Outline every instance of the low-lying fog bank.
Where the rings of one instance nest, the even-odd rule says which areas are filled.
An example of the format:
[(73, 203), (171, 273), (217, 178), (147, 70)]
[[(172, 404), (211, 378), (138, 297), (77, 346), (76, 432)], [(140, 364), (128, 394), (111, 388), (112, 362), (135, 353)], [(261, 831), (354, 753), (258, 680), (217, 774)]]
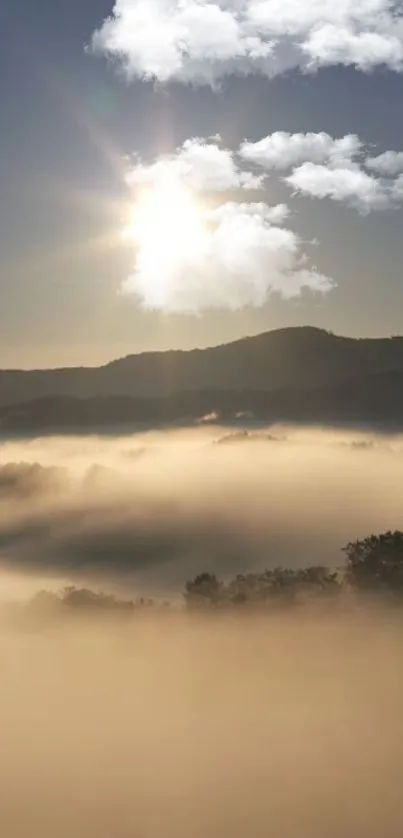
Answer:
[(185, 581), (206, 570), (222, 576), (280, 565), (294, 567), (321, 564), (335, 567), (342, 563), (341, 548), (350, 540), (375, 532), (403, 527), (402, 487), (403, 436), (381, 436), (290, 428), (261, 429), (254, 433), (213, 426), (196, 429), (146, 433), (128, 437), (48, 438), (22, 442), (3, 442), (0, 446), (0, 550), (3, 595), (9, 583), (13, 591), (28, 587), (32, 576), (32, 591), (42, 584), (97, 582), (115, 590), (165, 596), (183, 588)]
[[(223, 578), (282, 565), (294, 569), (316, 564), (336, 567), (345, 561), (339, 548), (372, 532), (403, 528), (402, 493), (403, 439), (279, 428), (251, 436), (235, 434), (229, 428), (206, 427), (197, 430), (147, 434), (122, 438), (52, 438), (0, 445), (0, 664), (0, 833), (7, 838), (236, 838), (383, 838), (403, 835), (401, 780), (403, 772), (403, 665), (403, 614), (399, 609), (356, 599), (344, 593), (320, 599), (320, 608), (278, 608), (263, 614), (235, 608), (221, 613), (127, 606), (126, 601), (146, 593), (179, 602), (186, 581), (207, 570)], [(58, 591), (66, 584), (106, 591), (123, 601), (107, 600), (107, 608), (90, 608), (93, 594), (70, 588), (58, 598), (55, 594), (34, 595), (41, 589)], [(325, 584), (333, 592), (332, 570)]]
[(1, 689), (0, 702), (0, 830), (8, 838), (112, 838), (189, 838), (244, 838), (245, 834), (258, 838), (357, 838), (396, 838), (402, 834), (401, 780), (403, 769), (403, 733), (400, 714), (403, 701), (402, 624), (397, 616), (359, 611), (340, 620), (324, 615), (315, 619), (280, 615), (268, 619), (226, 620), (169, 616), (127, 624), (70, 622), (42, 632), (0, 630)]

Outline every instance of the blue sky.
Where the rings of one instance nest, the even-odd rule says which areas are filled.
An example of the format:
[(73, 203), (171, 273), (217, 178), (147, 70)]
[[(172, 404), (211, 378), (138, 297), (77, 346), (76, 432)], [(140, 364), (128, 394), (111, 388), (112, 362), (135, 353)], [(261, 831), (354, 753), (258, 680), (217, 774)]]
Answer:
[[(137, 153), (147, 167), (164, 154), (174, 154), (187, 140), (221, 134), (221, 148), (235, 153), (245, 138), (254, 143), (276, 132), (327, 134), (333, 139), (356, 133), (370, 156), (403, 149), (402, 76), (399, 66), (374, 65), (368, 73), (354, 66), (321, 66), (307, 75), (297, 66), (273, 78), (253, 73), (224, 76), (219, 92), (208, 86), (195, 87), (172, 75), (164, 86), (135, 78), (128, 80), (104, 56), (85, 53), (85, 47), (114, 7), (106, 0), (6, 1), (1, 10), (0, 89), (1, 121), (0, 187), (0, 243), (2, 258), (0, 281), (0, 366), (22, 366), (100, 363), (117, 356), (145, 349), (202, 346), (281, 326), (310, 324), (357, 336), (401, 333), (403, 290), (401, 267), (402, 210), (400, 204), (363, 214), (347, 200), (315, 197), (298, 189), (298, 196), (271, 170), (258, 196), (246, 198), (272, 206), (285, 202), (291, 208), (287, 227), (303, 241), (301, 246), (320, 274), (333, 279), (332, 289), (318, 294), (308, 290), (287, 300), (269, 290), (265, 303), (232, 310), (232, 300), (215, 310), (208, 308), (178, 314), (174, 309), (147, 310), (141, 297), (121, 293), (122, 284), (135, 269), (135, 251), (120, 240), (119, 231), (132, 194), (125, 182), (125, 155)], [(230, 194), (237, 201), (247, 199)]]

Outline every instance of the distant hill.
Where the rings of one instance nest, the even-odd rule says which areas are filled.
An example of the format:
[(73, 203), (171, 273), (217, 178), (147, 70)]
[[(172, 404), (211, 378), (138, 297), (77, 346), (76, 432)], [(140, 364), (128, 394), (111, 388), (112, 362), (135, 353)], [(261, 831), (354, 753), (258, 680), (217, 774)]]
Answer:
[(61, 432), (73, 433), (129, 430), (134, 424), (159, 425), (169, 423), (193, 424), (209, 416), (212, 420), (233, 423), (237, 421), (243, 423), (244, 418), (270, 422), (314, 423), (340, 425), (383, 426), (385, 430), (403, 428), (403, 372), (389, 372), (356, 378), (319, 388), (307, 388), (260, 390), (245, 389), (241, 390), (216, 389), (185, 391), (165, 396), (151, 397), (112, 396), (83, 398), (67, 396), (52, 396), (0, 407), (0, 434), (21, 434)]
[(144, 353), (117, 360), (98, 368), (70, 368), (50, 370), (0, 370), (0, 406), (13, 405), (47, 397), (102, 398), (114, 396), (135, 398), (168, 399), (178, 394), (212, 391), (217, 393), (251, 391), (259, 392), (317, 390), (337, 386), (349, 381), (403, 372), (403, 337), (384, 339), (355, 339), (336, 336), (325, 331), (310, 327), (277, 330), (216, 347), (200, 350)]

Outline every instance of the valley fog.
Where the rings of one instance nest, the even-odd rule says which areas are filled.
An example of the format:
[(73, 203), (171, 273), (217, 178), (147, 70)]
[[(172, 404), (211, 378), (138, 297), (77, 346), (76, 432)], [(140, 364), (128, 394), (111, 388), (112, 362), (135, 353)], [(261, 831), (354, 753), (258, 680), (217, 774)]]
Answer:
[(38, 584), (92, 582), (111, 586), (126, 593), (143, 592), (152, 595), (180, 594), (186, 580), (205, 570), (221, 576), (279, 566), (300, 567), (318, 563), (337, 567), (344, 561), (340, 550), (349, 540), (401, 526), (403, 522), (402, 499), (403, 438), (399, 436), (377, 436), (364, 433), (282, 427), (249, 431), (214, 426), (143, 433), (126, 437), (52, 437), (21, 441), (3, 441), (0, 446), (0, 549), (2, 594), (38, 588)]
[(403, 677), (401, 664), (402, 624), (397, 616), (356, 612), (334, 622), (330, 616), (317, 618), (193, 619), (178, 615), (127, 625), (71, 623), (33, 632), (2, 628), (0, 634), (2, 685), (0, 704), (0, 828), (6, 838), (67, 838), (73, 834), (94, 838), (159, 838), (166, 835), (223, 838), (276, 835), (280, 838), (329, 838), (397, 836), (402, 832), (401, 782), (403, 755), (401, 716)]
[(23, 610), (36, 592), (89, 583), (94, 590), (110, 590), (127, 598), (148, 593), (179, 605), (185, 581), (206, 570), (222, 576), (282, 564), (293, 568), (320, 561), (335, 566), (342, 563), (341, 547), (351, 538), (401, 524), (402, 438), (288, 428), (243, 432), (212, 426), (115, 438), (53, 438), (1, 444), (0, 491), (1, 600), (0, 655), (2, 678), (0, 697), (0, 831), (8, 838), (162, 838), (168, 834), (181, 838), (267, 838), (342, 838), (399, 836), (403, 828), (401, 800), (403, 670), (401, 664), (403, 621), (398, 609), (341, 600), (336, 612), (323, 601), (320, 613), (310, 609), (259, 613), (197, 614), (178, 609), (135, 612), (129, 620), (115, 615), (45, 612), (46, 600), (37, 599), (34, 613)]

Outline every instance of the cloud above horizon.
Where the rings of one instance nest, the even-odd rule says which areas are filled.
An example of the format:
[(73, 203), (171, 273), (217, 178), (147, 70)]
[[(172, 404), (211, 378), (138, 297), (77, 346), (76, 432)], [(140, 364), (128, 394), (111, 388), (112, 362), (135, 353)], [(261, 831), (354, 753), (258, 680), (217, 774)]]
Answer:
[(402, 189), (403, 153), (389, 150), (375, 157), (365, 157), (365, 143), (354, 133), (336, 139), (324, 132), (292, 133), (277, 131), (256, 142), (244, 141), (238, 151), (239, 156), (255, 169), (277, 174), (291, 172), (282, 179), (296, 193), (321, 200), (327, 198), (353, 208), (363, 215), (376, 211), (396, 208), (400, 205), (403, 197)]
[(353, 165), (353, 159), (362, 153), (363, 142), (353, 133), (340, 138), (334, 138), (325, 132), (290, 133), (282, 131), (277, 131), (256, 142), (243, 141), (239, 150), (239, 156), (248, 163), (258, 166), (267, 171), (284, 171), (307, 162), (318, 164), (328, 164), (334, 167)]
[(124, 292), (138, 296), (144, 307), (168, 312), (197, 314), (209, 309), (225, 309), (234, 311), (248, 306), (261, 307), (274, 292), (286, 300), (299, 296), (304, 289), (323, 294), (331, 290), (333, 281), (312, 267), (302, 249), (302, 242), (295, 232), (283, 226), (289, 211), (284, 204), (270, 206), (263, 202), (240, 203), (229, 201), (214, 209), (206, 210), (201, 214), (196, 235), (175, 250), (170, 239), (157, 244), (149, 238), (138, 246), (135, 268), (123, 285)]
[(379, 174), (385, 176), (394, 176), (403, 173), (403, 151), (398, 152), (389, 150), (375, 157), (368, 157), (365, 162), (366, 167)]
[(191, 189), (197, 192), (222, 192), (241, 189), (254, 191), (263, 188), (265, 175), (257, 175), (242, 168), (242, 161), (237, 161), (235, 153), (231, 150), (220, 146), (221, 138), (217, 136), (211, 140), (203, 138), (195, 137), (185, 140), (182, 146), (178, 148), (174, 154), (162, 156), (156, 161), (149, 165), (144, 165), (139, 159), (135, 157), (127, 175), (127, 183), (131, 186), (153, 186), (168, 177), (176, 179)]
[[(127, 182), (134, 195), (134, 220), (131, 235), (136, 248), (135, 269), (124, 283), (123, 290), (138, 297), (146, 308), (183, 313), (199, 313), (208, 309), (222, 309), (235, 310), (249, 306), (261, 307), (273, 292), (286, 299), (299, 296), (304, 289), (324, 294), (333, 287), (333, 281), (311, 266), (298, 235), (292, 230), (284, 226), (291, 213), (285, 204), (271, 205), (253, 197), (245, 200), (244, 192), (258, 192), (265, 186), (266, 173), (256, 173), (246, 168), (240, 155), (221, 146), (219, 137), (212, 140), (194, 138), (188, 140), (173, 154), (163, 156), (147, 165), (135, 156), (127, 175)], [(229, 193), (235, 192), (241, 200), (229, 200)]]
[(132, 193), (134, 212), (145, 191), (153, 195), (141, 236), (133, 235), (132, 242), (136, 247), (135, 269), (123, 284), (124, 291), (138, 297), (146, 308), (183, 313), (199, 313), (208, 309), (234, 310), (249, 306), (261, 307), (273, 293), (287, 299), (298, 296), (306, 289), (315, 293), (328, 293), (334, 286), (334, 281), (312, 266), (298, 234), (288, 226), (293, 211), (285, 204), (272, 205), (266, 201), (268, 178), (274, 179), (291, 190), (291, 200), (297, 195), (316, 200), (327, 199), (358, 211), (362, 215), (401, 207), (403, 200), (403, 153), (389, 150), (377, 156), (368, 156), (368, 145), (354, 133), (335, 138), (325, 132), (291, 133), (277, 131), (255, 142), (244, 140), (236, 150), (225, 148), (220, 137), (188, 139), (173, 152), (146, 163), (137, 154), (128, 159), (127, 183)]
[(327, 198), (344, 204), (358, 210), (364, 216), (373, 210), (384, 210), (390, 208), (392, 202), (397, 196), (395, 189), (389, 189), (379, 180), (356, 167), (331, 167), (310, 162), (306, 162), (293, 170), (292, 174), (285, 178), (285, 182), (297, 192), (312, 198), (322, 199)]
[(303, 3), (295, 0), (115, 0), (111, 13), (93, 34), (90, 49), (113, 59), (128, 79), (156, 80), (161, 83), (173, 81), (214, 87), (225, 77), (232, 74), (244, 75), (260, 74), (270, 78), (292, 69), (309, 72), (331, 65), (353, 66), (366, 73), (381, 65), (400, 73), (403, 69), (403, 17), (400, 4), (389, 0), (307, 0)]

